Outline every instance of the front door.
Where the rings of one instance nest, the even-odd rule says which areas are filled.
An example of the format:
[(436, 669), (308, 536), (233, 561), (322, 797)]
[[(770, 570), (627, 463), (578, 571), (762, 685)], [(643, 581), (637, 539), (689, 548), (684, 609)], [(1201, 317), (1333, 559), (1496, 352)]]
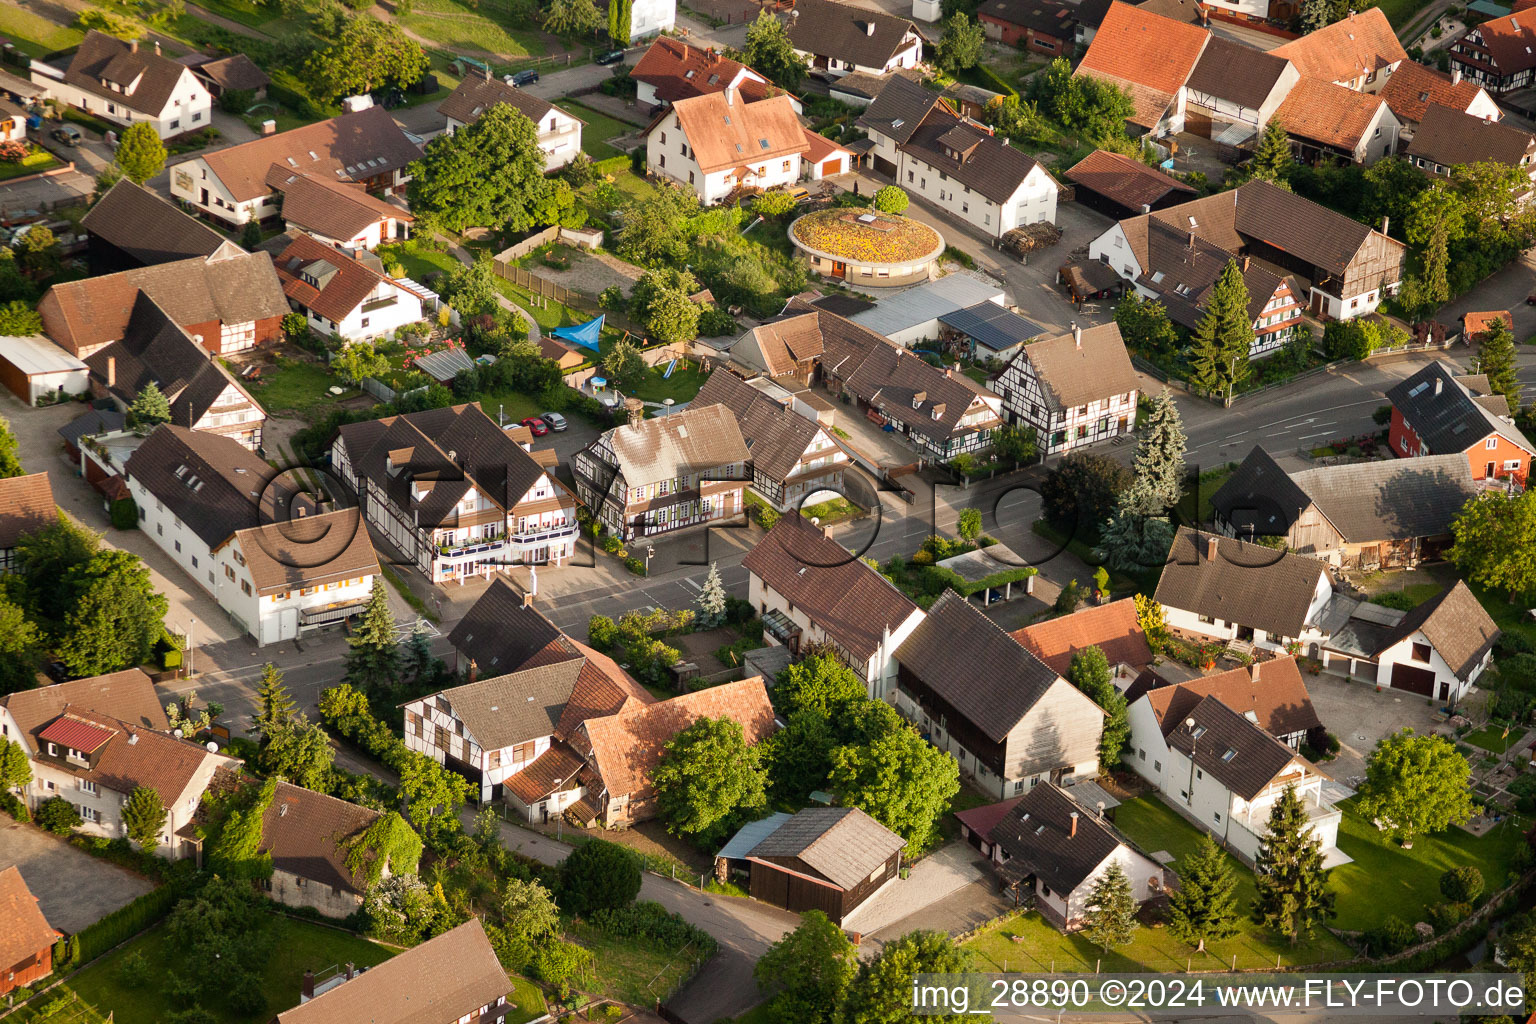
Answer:
[(1496, 479), (1496, 464), (1493, 460), (1486, 463), (1484, 478), (1490, 480)]
[(846, 264), (835, 260), (832, 267), (832, 276), (836, 278), (844, 278), (846, 275)]

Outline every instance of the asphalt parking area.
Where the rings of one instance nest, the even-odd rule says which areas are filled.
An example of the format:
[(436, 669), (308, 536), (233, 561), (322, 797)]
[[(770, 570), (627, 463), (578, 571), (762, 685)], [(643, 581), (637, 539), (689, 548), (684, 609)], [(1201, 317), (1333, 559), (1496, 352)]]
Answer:
[(64, 840), (44, 832), (32, 825), (18, 823), (6, 818), (0, 828), (0, 869), (17, 866), (49, 924), (66, 933), (77, 932), (154, 888), (150, 881), (71, 846)]

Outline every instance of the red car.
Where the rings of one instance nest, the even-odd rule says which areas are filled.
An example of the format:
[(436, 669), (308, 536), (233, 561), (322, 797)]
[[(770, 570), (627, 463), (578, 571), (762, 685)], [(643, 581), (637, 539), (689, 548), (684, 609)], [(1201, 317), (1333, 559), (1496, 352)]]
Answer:
[(535, 437), (541, 437), (546, 435), (549, 431), (549, 425), (539, 417), (530, 417), (521, 421), (522, 425), (527, 426)]

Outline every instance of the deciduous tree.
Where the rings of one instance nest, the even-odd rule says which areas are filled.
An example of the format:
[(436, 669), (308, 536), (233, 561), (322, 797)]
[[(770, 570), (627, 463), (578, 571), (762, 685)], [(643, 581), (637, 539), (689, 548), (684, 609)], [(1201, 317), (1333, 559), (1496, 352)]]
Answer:
[(773, 1019), (808, 1024), (832, 1024), (850, 983), (858, 972), (857, 950), (839, 927), (817, 909), (802, 914), (800, 924), (766, 951), (754, 967), (754, 974), (761, 988), (778, 990), (770, 1003)]
[(16, 337), (41, 334), (43, 329), (41, 317), (29, 303), (19, 300), (13, 300), (0, 307), (0, 336)]
[[(428, 69), (429, 61), (421, 47), (407, 36), (397, 24), (370, 17), (355, 17), (347, 20), (339, 35), (332, 44), (313, 53), (306, 63), (306, 73), (314, 95), (326, 102), (335, 102), (346, 96), (369, 93), (384, 86), (393, 85), (404, 88), (416, 83)], [(496, 170), (495, 164), (487, 164), (484, 169), (488, 174)]]
[[(971, 958), (967, 951), (957, 946), (946, 933), (939, 931), (914, 931), (885, 944), (878, 955), (861, 963), (844, 1001), (841, 1020), (853, 1024), (908, 1024), (912, 1020), (913, 978), (920, 974), (958, 974), (970, 968)], [(961, 1014), (941, 1014), (923, 1017), (923, 1020), (954, 1024), (962, 1019)]]
[(0, 416), (0, 479), (25, 475), (25, 471), (20, 460), (18, 443), (10, 427), (9, 421)]
[(168, 605), (167, 598), (155, 589), (146, 566), (132, 553), (115, 549), (97, 552), (90, 560), (69, 570), (60, 588), (75, 596), (73, 608), (68, 612), (57, 652), (75, 676), (92, 676), (113, 672), (145, 663), (165, 633), (164, 618)]
[(1449, 245), (1464, 236), (1466, 228), (1466, 211), (1460, 198), (1449, 188), (1437, 180), (1413, 199), (1406, 226), (1407, 241), (1419, 247), (1422, 267), (1423, 301), (1431, 307), (1439, 306), (1450, 298), (1450, 288), (1448, 278), (1450, 259)]
[(1529, 490), (1513, 496), (1497, 490), (1470, 499), (1452, 522), (1454, 542), (1449, 555), (1468, 581), (1474, 584), (1508, 592), (1513, 596), (1526, 594), (1536, 586), (1536, 491)]
[(870, 701), (865, 705), (873, 715), (877, 706), (894, 718), (879, 736), (868, 743), (846, 744), (832, 751), (829, 781), (842, 806), (859, 807), (906, 841), (909, 855), (923, 851), (936, 839), (939, 819), (948, 809), (951, 798), (959, 791), (958, 766), (953, 756), (930, 745), (887, 704)]
[(602, 23), (602, 17), (593, 0), (551, 0), (544, 11), (543, 24), (546, 31), (564, 37), (589, 36), (595, 34)]
[(872, 206), (881, 212), (897, 215), (901, 214), (908, 208), (910, 201), (907, 193), (900, 187), (893, 185), (883, 187), (876, 192), (872, 199)]
[(0, 695), (36, 687), (36, 671), (41, 662), (44, 645), (42, 635), (36, 624), (28, 620), (22, 607), (0, 595)]
[(460, 828), (457, 815), (470, 793), (470, 782), (419, 752), (409, 751), (400, 767), (400, 794), (406, 806), (406, 816), (419, 833), (429, 841), (442, 834), (456, 831)]
[(1195, 852), (1186, 858), (1179, 871), (1180, 885), (1169, 897), (1169, 927), (1171, 932), (1182, 940), (1197, 947), (1197, 951), (1204, 953), (1207, 941), (1228, 938), (1238, 933), (1240, 913), (1236, 897), (1237, 880), (1229, 855), (1219, 849), (1209, 835), (1202, 835)]
[(796, 53), (783, 24), (773, 12), (765, 7), (747, 30), (743, 62), (780, 87), (792, 92), (797, 91), (805, 72), (805, 60)]
[(1047, 520), (1060, 529), (1074, 531), (1078, 537), (1095, 537), (1100, 526), (1114, 510), (1119, 496), (1131, 485), (1133, 478), (1128, 468), (1108, 456), (1086, 452), (1073, 452), (1065, 457), (1050, 471), (1040, 488), (1042, 510)]
[(0, 793), (23, 789), (31, 779), (32, 775), (29, 756), (19, 740), (15, 741), (0, 739)]
[(853, 708), (867, 700), (867, 686), (852, 670), (830, 653), (815, 653), (785, 668), (779, 675), (772, 693), (776, 706), (787, 716), (800, 711), (811, 711), (830, 719), (841, 719)]
[(1357, 808), (1365, 817), (1375, 820), (1385, 832), (1407, 845), (1420, 835), (1443, 831), (1452, 824), (1463, 825), (1481, 810), (1471, 797), (1469, 765), (1450, 740), (1437, 735), (1420, 735), (1406, 728), (1380, 740), (1367, 761), (1365, 781), (1361, 787)]
[(1129, 738), (1130, 733), (1125, 695), (1113, 685), (1112, 674), (1107, 658), (1098, 646), (1089, 646), (1073, 655), (1067, 676), (1069, 681), (1098, 705), (1105, 713), (1100, 743), (1099, 761), (1101, 770), (1109, 771), (1120, 764), (1122, 750)]
[(461, 231), (470, 227), (498, 227), (510, 232), (522, 232), (534, 226), (535, 213), (552, 185), (544, 176), (545, 156), (539, 145), (536, 125), (524, 114), (506, 103), (499, 103), (492, 106), (473, 123), (429, 142), (422, 160), (412, 164), (408, 194), (413, 213), (424, 214), (452, 230)]
[(1156, 300), (1144, 300), (1133, 291), (1120, 298), (1115, 309), (1115, 322), (1119, 326), (1122, 338), (1126, 345), (1135, 350), (1154, 355), (1171, 355), (1178, 346), (1178, 334), (1168, 316), (1164, 305)]
[(335, 752), (326, 733), (318, 724), (309, 722), (306, 716), (301, 714), (268, 738), (260, 753), (262, 769), (272, 776), (278, 776), (307, 789), (324, 790)]
[(114, 159), (124, 175), (136, 184), (141, 185), (161, 172), (167, 159), (167, 150), (154, 125), (147, 121), (138, 121), (123, 130), (117, 146)]
[(559, 909), (552, 892), (537, 881), (507, 878), (499, 904), (505, 927), (511, 934), (526, 940), (541, 940), (557, 933), (560, 927)]
[(936, 60), (941, 68), (952, 74), (974, 67), (982, 58), (985, 38), (982, 25), (962, 12), (957, 12), (947, 18), (943, 33), (936, 47)]
[(1260, 846), (1255, 866), (1255, 878), (1258, 894), (1252, 903), (1251, 916), (1255, 922), (1284, 936), (1294, 945), (1301, 938), (1311, 936), (1315, 928), (1334, 915), (1335, 894), (1329, 889), (1329, 872), (1324, 868), (1320, 839), (1312, 832), (1307, 814), (1294, 785), (1288, 785), (1273, 807)]
[(766, 805), (766, 777), (755, 751), (746, 744), (741, 723), (728, 717), (714, 718), (702, 717), (675, 735), (668, 743), (652, 775), (660, 811), (669, 831), (705, 846), (723, 838), (733, 824), (746, 819)]

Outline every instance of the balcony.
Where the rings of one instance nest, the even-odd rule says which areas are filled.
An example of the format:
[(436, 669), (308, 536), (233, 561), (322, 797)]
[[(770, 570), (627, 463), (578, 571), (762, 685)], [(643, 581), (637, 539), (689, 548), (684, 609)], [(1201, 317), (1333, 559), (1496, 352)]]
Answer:
[(577, 534), (580, 526), (574, 521), (564, 525), (544, 528), (534, 531), (515, 533), (509, 535), (513, 542), (524, 545), (541, 544), (573, 537)]
[(371, 300), (363, 303), (361, 307), (361, 313), (366, 314), (395, 305), (398, 301), (398, 295), (391, 295), (386, 297)]
[(502, 553), (505, 549), (505, 536), (491, 539), (445, 545), (438, 545), (438, 558), (455, 562), (491, 553)]

